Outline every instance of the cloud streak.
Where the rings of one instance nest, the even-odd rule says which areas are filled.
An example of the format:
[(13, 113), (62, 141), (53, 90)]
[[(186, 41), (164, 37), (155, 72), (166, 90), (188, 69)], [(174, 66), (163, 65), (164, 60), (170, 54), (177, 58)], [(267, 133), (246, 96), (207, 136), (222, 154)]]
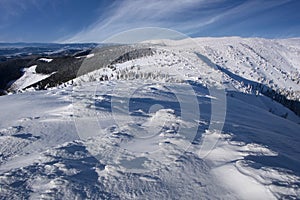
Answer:
[(298, 11), (300, 4), (300, 0), (270, 0), (266, 1), (256, 0), (149, 0), (114, 0), (110, 1), (104, 0), (90, 0), (87, 2), (76, 0), (28, 0), (24, 1), (20, 0), (0, 0), (0, 41), (13, 42), (19, 41), (28, 42), (100, 42), (118, 33), (132, 29), (147, 27), (158, 27), (176, 30), (192, 37), (207, 36), (239, 36), (248, 37), (250, 36), (276, 38), (277, 37), (300, 37), (300, 15)]
[(165, 0), (156, 1), (140, 0), (126, 0), (121, 2), (116, 1), (106, 10), (101, 9), (101, 16), (92, 25), (67, 39), (59, 40), (65, 42), (100, 42), (109, 37), (120, 32), (135, 28), (148, 27), (160, 27), (173, 29), (191, 35), (199, 33), (208, 26), (212, 26), (218, 23), (230, 23), (234, 20), (250, 17), (256, 13), (263, 12), (274, 7), (278, 7), (290, 1), (261, 1), (257, 0), (247, 1), (209, 0), (188, 0), (184, 1), (180, 0), (171, 1)]
[[(160, 1), (150, 1), (144, 0), (136, 1), (129, 0), (113, 4), (110, 9), (105, 11), (105, 12), (97, 21), (97, 22), (77, 34), (66, 41), (72, 42), (101, 41), (112, 34), (115, 34), (129, 29), (152, 26), (159, 27), (179, 29), (179, 31), (190, 29), (190, 26), (196, 21), (191, 17), (197, 17), (192, 14), (189, 16), (183, 16), (185, 15), (196, 7), (201, 8), (207, 8), (222, 1), (219, 0), (209, 1), (202, 0), (198, 1), (189, 0), (185, 1), (175, 1), (171, 2), (166, 0)], [(214, 21), (214, 17), (206, 18), (196, 19), (198, 26), (205, 25)]]

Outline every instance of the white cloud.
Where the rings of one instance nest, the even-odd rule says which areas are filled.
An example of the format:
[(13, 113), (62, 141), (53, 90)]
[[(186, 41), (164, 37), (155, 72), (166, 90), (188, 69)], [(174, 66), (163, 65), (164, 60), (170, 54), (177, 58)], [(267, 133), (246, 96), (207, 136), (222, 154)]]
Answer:
[[(221, 20), (226, 21), (227, 19), (236, 18), (249, 15), (253, 13), (269, 9), (269, 8), (280, 5), (288, 1), (246, 1), (246, 2), (224, 10), (224, 8), (217, 6), (227, 2), (223, 0), (177, 0), (173, 1), (163, 0), (156, 1), (142, 0), (126, 0), (121, 2), (117, 1), (101, 14), (101, 17), (92, 25), (71, 37), (67, 39), (61, 39), (60, 42), (100, 42), (109, 37), (120, 32), (135, 28), (148, 27), (156, 27), (169, 28), (186, 33), (191, 33), (199, 31), (200, 28), (213, 24)], [(201, 16), (196, 16), (191, 12), (198, 12)], [(194, 11), (196, 7), (198, 10)]]
[[(153, 26), (154, 27), (167, 27), (171, 28), (176, 25), (176, 19), (174, 19), (180, 15), (184, 15), (191, 9), (196, 7), (207, 6), (207, 1), (201, 0), (196, 1), (192, 0), (180, 1), (181, 0), (171, 1), (173, 2), (165, 0), (161, 1), (154, 1), (142, 0), (136, 1), (132, 0), (128, 0), (117, 4), (112, 5), (110, 9), (106, 11), (98, 21), (94, 24), (90, 26), (86, 29), (78, 33), (74, 36), (66, 40), (66, 42), (78, 42), (95, 41), (99, 42), (108, 37), (114, 34), (130, 29), (134, 28), (147, 27)], [(208, 1), (212, 4), (220, 1)], [(186, 26), (189, 24), (182, 24), (182, 26)], [(206, 21), (201, 23), (207, 23)]]

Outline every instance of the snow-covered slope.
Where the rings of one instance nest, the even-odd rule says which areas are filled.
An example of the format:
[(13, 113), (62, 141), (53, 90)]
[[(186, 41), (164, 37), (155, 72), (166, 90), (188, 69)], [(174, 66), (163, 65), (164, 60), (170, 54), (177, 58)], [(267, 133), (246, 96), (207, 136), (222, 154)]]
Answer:
[[(284, 74), (274, 68), (278, 68), (290, 75), (299, 70), (297, 57), (293, 57), (300, 47), (289, 40), (272, 41), (261, 39), (242, 39), (238, 38), (210, 39), (195, 39), (200, 45), (191, 45), (190, 41), (152, 41), (151, 47), (155, 48), (155, 53), (141, 58), (115, 64), (76, 78), (61, 86), (44, 91), (33, 91), (0, 97), (0, 197), (16, 199), (24, 198), (39, 199), (179, 199), (297, 199), (300, 195), (300, 153), (299, 116), (281, 104), (253, 89), (244, 82), (248, 79), (272, 87), (286, 88), (291, 87), (295, 95), (299, 89), (299, 85), (288, 76), (283, 80)], [(284, 68), (276, 58), (276, 53), (267, 51), (268, 47), (262, 47), (269, 44), (273, 46), (284, 45), (286, 54), (284, 63), (289, 63), (290, 67)], [(270, 74), (263, 70), (254, 68), (266, 64), (274, 73)], [(272, 56), (263, 62), (255, 52), (261, 48), (264, 57)], [(264, 77), (272, 83), (257, 80), (256, 77)], [(244, 51), (243, 55), (234, 56), (237, 51)], [(98, 56), (95, 52), (89, 60)], [(235, 50), (231, 51), (228, 45), (232, 45)], [(261, 45), (256, 44), (262, 41), (266, 42)], [(163, 42), (165, 46), (155, 45)], [(246, 44), (255, 50), (249, 50)], [(234, 76), (225, 70), (240, 76)], [(255, 63), (251, 66), (248, 62)]]
[(244, 78), (267, 85), (273, 89), (279, 91), (283, 94), (285, 94), (290, 98), (300, 100), (300, 56), (299, 39), (272, 40), (257, 38), (237, 38), (233, 37), (231, 38), (204, 38), (195, 39), (201, 48), (200, 52), (205, 55), (216, 64), (219, 65)]
[[(196, 80), (206, 85), (221, 85), (230, 91), (237, 91), (252, 94), (263, 94), (286, 106), (298, 115), (300, 115), (300, 71), (299, 67), (300, 59), (299, 55), (300, 51), (295, 46), (297, 39), (285, 40), (270, 40), (255, 38), (246, 39), (245, 38), (204, 38), (188, 39), (180, 41), (175, 41), (167, 40), (146, 42), (152, 44), (151, 48), (156, 49), (153, 55), (102, 68), (98, 70), (79, 77), (69, 83), (73, 83), (77, 84), (82, 82), (93, 81), (127, 79), (154, 79), (162, 81), (167, 81)], [(270, 108), (271, 112), (281, 115), (286, 115), (286, 113), (279, 113), (275, 110)], [(83, 63), (82, 68), (87, 68), (88, 63)], [(294, 46), (288, 41), (293, 41)], [(162, 44), (162, 46), (157, 46), (157, 44)], [(206, 65), (213, 66), (209, 68)]]
[[(40, 74), (36, 73), (36, 69), (37, 65), (34, 65), (28, 68), (23, 68), (23, 73), (24, 73), (20, 78), (13, 82), (9, 89), (11, 91), (16, 91), (24, 89), (29, 86), (42, 80), (47, 78), (52, 75), (50, 74)], [(42, 60), (46, 62), (51, 62), (52, 60), (48, 59), (50, 60)]]

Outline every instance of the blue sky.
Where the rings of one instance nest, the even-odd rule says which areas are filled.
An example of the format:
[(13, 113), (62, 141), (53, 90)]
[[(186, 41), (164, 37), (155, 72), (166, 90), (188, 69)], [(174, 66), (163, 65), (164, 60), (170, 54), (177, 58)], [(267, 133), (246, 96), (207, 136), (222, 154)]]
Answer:
[(0, 0), (0, 42), (100, 42), (114, 34), (134, 28), (151, 27), (156, 27), (169, 28), (183, 33), (193, 37), (208, 37), (231, 36), (275, 38), (300, 37), (300, 0), (172, 0), (104, 0), (19, 0)]

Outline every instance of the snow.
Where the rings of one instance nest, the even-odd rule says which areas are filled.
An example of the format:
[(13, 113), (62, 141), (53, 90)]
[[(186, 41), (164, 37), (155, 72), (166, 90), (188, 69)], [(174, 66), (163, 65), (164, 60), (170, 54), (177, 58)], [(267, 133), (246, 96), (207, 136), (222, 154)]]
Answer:
[[(165, 41), (166, 46), (157, 49), (153, 55), (113, 65), (116, 70), (106, 67), (79, 77), (62, 86), (44, 91), (33, 91), (0, 97), (0, 113), (6, 113), (0, 116), (0, 198), (47, 198), (128, 199), (261, 199), (297, 199), (300, 195), (299, 146), (300, 142), (299, 127), (300, 118), (282, 105), (263, 95), (257, 95), (242, 84), (214, 66), (215, 62), (235, 73), (235, 69), (246, 72), (239, 75), (253, 80), (262, 76), (269, 80), (273, 79), (280, 88), (285, 88), (293, 81), (288, 78), (286, 82), (274, 78), (284, 76), (280, 73), (271, 75), (260, 70), (256, 75), (248, 64), (235, 65), (243, 56), (231, 58), (239, 50), (248, 52), (247, 55), (257, 63), (262, 59), (252, 51), (268, 52), (267, 62), (276, 64), (276, 68), (290, 72), (296, 69), (297, 57), (290, 61), (291, 56), (284, 57), (290, 66), (286, 68), (277, 63), (275, 52), (270, 52), (254, 43), (267, 45), (272, 43), (274, 48), (277, 44), (290, 45), (289, 41), (271, 41), (262, 39), (220, 38), (194, 39), (206, 45), (195, 48), (186, 41)], [(31, 67), (26, 71), (28, 79), (32, 79), (35, 68)], [(290, 47), (294, 53), (300, 48), (292, 43)], [(237, 49), (233, 53), (226, 48), (230, 45)], [(291, 84), (293, 91), (299, 91), (298, 85)], [(255, 51), (241, 44), (254, 45)], [(286, 118), (280, 116), (285, 113), (289, 113)], [(223, 62), (219, 56), (229, 60)], [(201, 55), (195, 54), (197, 49)], [(105, 76), (105, 81), (99, 80)]]
[[(297, 196), (299, 192), (297, 185), (300, 178), (286, 171), (265, 166), (257, 169), (247, 160), (247, 156), (251, 155), (256, 157), (267, 156), (277, 157), (279, 153), (290, 154), (293, 158), (297, 155), (296, 151), (290, 148), (296, 148), (299, 143), (298, 124), (289, 121), (269, 114), (267, 110), (259, 105), (249, 108), (247, 98), (232, 97), (233, 104), (238, 106), (237, 110), (228, 110), (229, 125), (234, 124), (242, 130), (242, 135), (255, 124), (255, 130), (253, 134), (260, 135), (260, 144), (248, 141), (244, 142), (231, 140), (236, 133), (208, 134), (208, 137), (215, 137), (219, 139), (216, 147), (202, 160), (199, 145), (192, 145), (183, 137), (174, 133), (176, 121), (182, 122), (171, 109), (152, 108), (149, 116), (137, 115), (132, 122), (143, 122), (146, 130), (152, 129), (161, 134), (153, 138), (144, 138), (136, 130), (131, 121), (124, 120), (123, 124), (118, 123), (119, 129), (115, 124), (109, 108), (107, 94), (111, 94), (116, 83), (108, 82), (99, 83), (95, 82), (75, 88), (70, 87), (48, 91), (31, 92), (1, 97), (1, 113), (12, 112), (1, 123), (1, 139), (10, 143), (2, 143), (2, 147), (7, 150), (0, 150), (5, 156), (0, 168), (2, 185), (25, 180), (31, 189), (28, 193), (33, 199), (42, 196), (51, 197), (54, 191), (72, 191), (79, 183), (75, 181), (70, 181), (68, 177), (79, 176), (85, 172), (98, 174), (94, 183), (84, 183), (82, 193), (87, 195), (91, 185), (96, 184), (105, 191), (128, 198), (133, 198), (131, 191), (139, 191), (136, 197), (148, 198), (159, 195), (167, 197), (186, 196), (193, 198), (200, 197), (210, 197), (221, 198), (225, 196), (232, 198), (247, 199), (255, 196), (270, 199), (284, 195)], [(164, 94), (164, 87), (159, 86), (157, 93), (148, 93), (145, 87), (137, 97), (141, 98), (151, 96), (157, 100), (166, 98)], [(41, 136), (37, 139), (16, 138), (13, 135), (29, 132), (34, 136)], [(266, 116), (270, 120), (276, 123), (253, 122), (257, 116), (257, 112), (261, 119)], [(92, 165), (94, 169), (85, 166), (93, 156), (102, 164)], [(289, 134), (273, 137), (273, 130), (283, 133), (286, 126), (289, 130)], [(127, 88), (142, 84), (137, 81), (122, 82)], [(287, 181), (295, 187), (289, 185), (278, 187), (276, 182)], [(35, 169), (28, 178), (24, 173), (27, 168)], [(243, 114), (246, 120), (236, 115), (238, 110), (244, 110)], [(79, 162), (80, 159), (87, 160), (72, 167), (69, 162)], [(122, 111), (113, 114), (115, 118), (124, 116)], [(64, 196), (75, 197), (79, 193), (65, 193)], [(123, 184), (131, 184), (131, 189), (122, 188)], [(51, 175), (54, 178), (44, 178), (44, 173)], [(95, 91), (97, 86), (96, 95), (89, 96), (91, 91)], [(22, 115), (18, 115), (18, 108), (22, 108)], [(269, 134), (272, 138), (273, 143), (268, 143)], [(14, 173), (20, 173), (25, 175), (15, 177)], [(6, 188), (2, 195), (10, 194)], [(79, 142), (72, 142), (76, 139), (84, 138)], [(102, 102), (93, 107), (98, 99)], [(102, 190), (97, 189), (95, 195), (99, 194)], [(23, 126), (21, 130), (12, 127)], [(204, 94), (199, 94), (199, 97), (206, 98)], [(15, 109), (9, 107), (14, 102)], [(150, 192), (143, 192), (147, 187)], [(14, 179), (6, 179), (14, 175)], [(85, 137), (88, 131), (90, 136)], [(296, 141), (291, 144), (289, 140)], [(154, 88), (150, 84), (148, 88)], [(261, 146), (264, 142), (267, 146)], [(99, 128), (103, 131), (98, 132)]]
[(88, 59), (94, 57), (94, 55), (96, 54), (92, 53), (84, 56), (78, 56), (75, 58), (79, 59), (84, 58)]
[(52, 61), (53, 61), (53, 59), (47, 58), (41, 58), (38, 60), (49, 63)]
[(246, 79), (265, 84), (275, 90), (280, 90), (285, 94), (289, 94), (288, 98), (300, 100), (300, 88), (299, 84), (300, 74), (300, 59), (299, 38), (295, 39), (281, 39), (273, 40), (258, 38), (224, 37), (226, 38), (199, 38), (187, 39), (179, 41), (166, 40), (156, 41), (148, 41), (149, 43), (166, 45), (175, 49), (185, 49), (191, 51), (196, 51), (207, 57), (211, 62), (231, 71), (232, 72)]
[(23, 70), (24, 74), (11, 85), (10, 90), (15, 91), (21, 90), (26, 88), (27, 87), (44, 79), (48, 78), (51, 74), (40, 74), (36, 73), (36, 69), (37, 65), (34, 65), (28, 68), (23, 68)]
[(90, 58), (94, 56), (93, 52), (92, 54), (88, 54), (86, 57), (86, 58)]

